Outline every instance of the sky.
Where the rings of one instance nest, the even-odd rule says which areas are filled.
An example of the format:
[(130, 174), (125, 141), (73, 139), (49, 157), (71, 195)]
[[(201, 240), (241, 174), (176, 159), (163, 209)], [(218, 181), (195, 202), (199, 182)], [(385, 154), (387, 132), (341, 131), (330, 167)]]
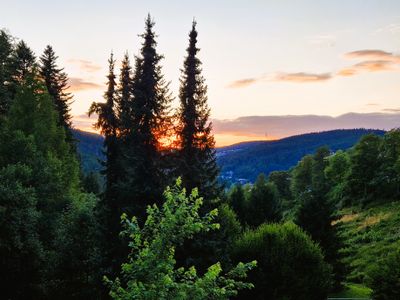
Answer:
[[(380, 126), (383, 130), (394, 127), (393, 117), (400, 122), (400, 0), (296, 0), (264, 1), (214, 0), (193, 1), (73, 0), (66, 1), (48, 0), (0, 0), (0, 28), (6, 28), (14, 36), (25, 40), (38, 56), (47, 44), (51, 44), (59, 57), (59, 65), (64, 67), (69, 76), (74, 99), (72, 110), (76, 127), (90, 131), (93, 121), (87, 118), (86, 113), (92, 101), (102, 101), (107, 71), (107, 60), (112, 50), (117, 60), (117, 65), (127, 50), (131, 58), (138, 53), (141, 41), (139, 36), (143, 31), (145, 18), (149, 12), (154, 19), (159, 51), (165, 57), (162, 63), (166, 80), (171, 81), (171, 89), (175, 97), (178, 93), (180, 71), (188, 42), (188, 34), (194, 17), (198, 23), (200, 58), (203, 63), (203, 74), (208, 85), (208, 98), (216, 139), (218, 146), (246, 140), (275, 139), (309, 130), (355, 127)], [(295, 125), (288, 116), (296, 116), (308, 125), (304, 127)], [(362, 118), (350, 118), (351, 122), (344, 122), (348, 117), (363, 114)], [(328, 117), (337, 121), (326, 123)], [(177, 96), (174, 105), (178, 103)]]

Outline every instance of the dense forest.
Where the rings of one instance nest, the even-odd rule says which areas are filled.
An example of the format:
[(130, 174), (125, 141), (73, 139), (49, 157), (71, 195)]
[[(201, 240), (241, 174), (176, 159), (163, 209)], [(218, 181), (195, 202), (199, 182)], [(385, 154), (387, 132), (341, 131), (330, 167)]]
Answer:
[[(81, 170), (86, 158), (78, 154), (76, 136), (72, 129), (70, 107), (73, 97), (68, 91), (68, 76), (58, 64), (55, 50), (49, 45), (38, 58), (24, 41), (16, 39), (4, 30), (0, 32), (0, 248), (1, 299), (286, 299), (321, 300), (355, 286), (370, 292), (373, 299), (400, 299), (400, 255), (399, 218), (389, 212), (398, 208), (400, 192), (400, 130), (392, 130), (383, 135), (367, 134), (346, 151), (321, 147), (313, 154), (304, 156), (291, 170), (271, 172), (268, 176), (260, 174), (254, 184), (223, 186), (218, 179), (219, 170), (207, 98), (207, 87), (198, 56), (198, 33), (193, 22), (180, 76), (179, 107), (172, 109), (173, 96), (162, 70), (163, 55), (158, 53), (154, 20), (147, 16), (140, 50), (133, 60), (126, 54), (117, 72), (112, 52), (108, 61), (109, 68), (103, 100), (92, 104), (87, 113), (98, 116), (94, 126), (104, 137), (104, 150), (100, 166), (102, 177)], [(357, 251), (354, 245), (374, 250), (365, 255)], [(380, 218), (367, 219), (366, 214), (374, 217), (377, 209)], [(389, 231), (386, 239), (380, 238)]]
[(361, 137), (367, 134), (383, 135), (386, 132), (382, 130), (364, 129), (342, 129), (319, 132), (309, 133), (288, 137), (277, 140), (267, 141), (245, 142), (220, 148), (217, 148), (217, 162), (221, 169), (221, 179), (229, 184), (236, 183), (254, 183), (261, 172), (269, 176), (269, 172), (287, 170), (295, 166), (303, 156), (314, 153), (317, 149), (323, 146), (327, 146), (333, 152), (340, 150), (346, 150), (354, 146)]

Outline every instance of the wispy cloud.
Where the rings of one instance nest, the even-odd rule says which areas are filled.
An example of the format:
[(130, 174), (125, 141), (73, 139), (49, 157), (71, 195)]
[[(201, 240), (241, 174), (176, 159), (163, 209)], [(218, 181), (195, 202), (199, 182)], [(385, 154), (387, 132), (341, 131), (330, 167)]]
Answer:
[(354, 59), (362, 59), (378, 61), (389, 61), (397, 63), (400, 63), (400, 56), (393, 53), (375, 49), (368, 49), (364, 50), (360, 50), (349, 52), (345, 54), (345, 58)]
[(242, 88), (247, 87), (256, 83), (263, 81), (279, 81), (286, 82), (303, 83), (307, 83), (325, 81), (331, 79), (332, 75), (329, 73), (308, 73), (304, 72), (290, 73), (279, 72), (271, 75), (266, 75), (258, 77), (241, 79), (234, 81), (227, 85), (228, 88)]
[(74, 92), (75, 91), (89, 90), (102, 88), (103, 87), (99, 84), (93, 82), (87, 81), (83, 80), (85, 79), (75, 77), (71, 77), (70, 79), (69, 77), (70, 90)]
[(384, 108), (386, 109), (382, 109), (382, 111), (390, 113), (400, 113), (400, 108)]
[(367, 102), (366, 106), (380, 106), (380, 104), (376, 103), (370, 103), (372, 102), (368, 103)]
[(81, 59), (69, 59), (68, 61), (69, 63), (77, 65), (83, 71), (91, 73), (96, 72), (102, 69), (102, 67), (90, 61)]
[[(228, 88), (243, 88), (262, 81), (277, 81), (299, 83), (306, 83), (325, 82), (338, 76), (344, 77), (348, 77), (360, 74), (360, 73), (388, 71), (400, 70), (400, 55), (377, 49), (365, 49), (349, 52), (344, 54), (345, 59), (353, 59), (360, 60), (359, 62), (350, 66), (341, 69), (337, 71), (322, 73), (298, 72), (293, 73), (281, 72), (255, 77), (244, 78), (234, 81), (227, 85)], [(328, 40), (329, 36), (321, 36), (322, 39), (327, 38)]]
[(396, 65), (394, 62), (381, 60), (376, 60), (378, 61), (365, 61), (361, 62), (349, 67), (344, 68), (337, 73), (338, 75), (343, 76), (352, 76), (358, 74), (362, 72), (370, 72), (387, 71), (394, 70), (396, 69)]
[(241, 88), (249, 86), (263, 79), (264, 78), (260, 77), (258, 78), (246, 78), (238, 80), (235, 81), (229, 84), (228, 87), (233, 88)]
[(400, 56), (393, 53), (381, 50), (373, 49), (367, 49), (363, 50), (359, 50), (346, 53), (344, 57), (348, 59), (357, 59), (364, 60), (360, 62), (349, 67), (344, 68), (338, 71), (337, 75), (342, 76), (353, 76), (363, 72), (368, 72), (389, 71), (397, 69), (398, 65), (400, 62)]
[(332, 78), (332, 75), (329, 73), (311, 73), (299, 72), (297, 73), (278, 73), (274, 78), (275, 81), (284, 81), (302, 83), (317, 82), (324, 81), (328, 80)]

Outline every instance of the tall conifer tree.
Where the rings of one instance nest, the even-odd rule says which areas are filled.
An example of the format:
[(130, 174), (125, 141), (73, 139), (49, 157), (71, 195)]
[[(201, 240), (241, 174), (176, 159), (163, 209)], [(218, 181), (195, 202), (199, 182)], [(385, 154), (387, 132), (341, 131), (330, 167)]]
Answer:
[(114, 70), (115, 61), (112, 53), (109, 60), (109, 73), (107, 77), (108, 80), (107, 85), (107, 89), (104, 95), (105, 102), (93, 102), (89, 110), (89, 116), (94, 113), (98, 114), (98, 119), (94, 126), (96, 129), (100, 129), (101, 134), (105, 137), (104, 141), (106, 160), (104, 163), (105, 170), (104, 171), (107, 179), (106, 198), (112, 194), (112, 188), (116, 181), (117, 171), (115, 167), (115, 163), (117, 154), (117, 140), (118, 122), (116, 112), (116, 84)]
[(103, 226), (103, 239), (104, 254), (107, 258), (106, 263), (107, 267), (113, 268), (120, 263), (116, 254), (118, 247), (118, 236), (120, 229), (120, 216), (122, 213), (115, 196), (116, 192), (115, 188), (118, 175), (117, 159), (118, 153), (118, 122), (116, 110), (116, 77), (114, 73), (114, 69), (115, 61), (112, 53), (109, 59), (109, 73), (107, 77), (107, 89), (104, 95), (105, 102), (93, 102), (89, 110), (89, 116), (94, 113), (98, 114), (98, 119), (94, 126), (96, 129), (100, 129), (101, 134), (104, 135), (104, 144), (106, 160), (103, 164), (104, 169), (103, 173), (106, 177), (106, 186), (105, 191), (99, 204), (99, 214), (100, 222)]
[(57, 66), (57, 57), (52, 47), (49, 44), (45, 49), (42, 56), (40, 58), (40, 74), (47, 88), (49, 94), (52, 98), (59, 115), (58, 122), (59, 125), (64, 127), (66, 132), (67, 138), (68, 140), (72, 141), (71, 124), (71, 118), (69, 105), (72, 99), (71, 94), (67, 92), (68, 86), (68, 79), (67, 75), (63, 70)]
[(201, 62), (197, 56), (200, 49), (196, 47), (198, 34), (196, 28), (196, 23), (194, 20), (189, 36), (189, 45), (183, 67), (180, 82), (181, 83), (179, 96), (180, 100), (180, 107), (178, 111), (178, 117), (179, 121), (177, 134), (179, 143), (178, 176), (182, 176), (182, 180), (185, 187), (189, 190), (197, 187), (200, 193), (205, 199), (210, 200), (218, 195), (218, 188), (217, 177), (219, 172), (216, 161), (214, 136), (211, 134), (212, 126), (208, 119), (210, 114), (210, 111), (207, 105), (207, 88), (204, 77), (202, 75)]
[(140, 55), (136, 57), (134, 74), (131, 88), (132, 98), (128, 107), (130, 127), (127, 131), (124, 141), (123, 154), (124, 175), (119, 184), (119, 196), (125, 204), (128, 213), (132, 213), (143, 216), (147, 205), (160, 200), (162, 191), (166, 184), (166, 170), (164, 166), (165, 156), (162, 150), (162, 145), (161, 141), (164, 136), (169, 120), (169, 106), (171, 98), (168, 86), (162, 74), (160, 62), (164, 56), (157, 53), (155, 35), (153, 28), (154, 24), (149, 14), (145, 23), (145, 32), (141, 36), (143, 40)]
[(118, 88), (118, 98), (117, 96), (118, 104), (118, 111), (119, 127), (121, 135), (124, 137), (132, 126), (131, 118), (132, 98), (132, 70), (129, 58), (128, 53), (125, 53), (122, 63), (120, 71), (119, 83)]
[(26, 43), (22, 39), (16, 46), (16, 50), (12, 53), (11, 62), (11, 67), (13, 71), (13, 79), (18, 82), (20, 82), (27, 79), (27, 75), (28, 76), (33, 74), (36, 66), (36, 58), (32, 50), (28, 47)]
[(36, 58), (32, 50), (28, 47), (26, 43), (22, 40), (16, 46), (14, 51), (12, 52), (10, 60), (10, 68), (11, 72), (9, 88), (10, 94), (13, 99), (17, 91), (18, 87), (28, 79), (37, 76), (37, 67)]

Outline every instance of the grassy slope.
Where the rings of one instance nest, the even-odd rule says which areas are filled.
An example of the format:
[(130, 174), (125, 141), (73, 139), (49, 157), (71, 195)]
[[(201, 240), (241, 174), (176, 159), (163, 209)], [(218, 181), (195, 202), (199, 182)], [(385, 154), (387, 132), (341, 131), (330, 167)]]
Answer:
[(382, 258), (399, 246), (400, 236), (400, 201), (391, 203), (378, 205), (365, 208), (347, 208), (341, 211), (341, 218), (338, 223), (340, 233), (344, 240), (345, 246), (343, 250), (345, 264), (351, 268), (347, 280), (349, 283), (345, 291), (334, 296), (341, 297), (364, 297), (368, 296), (369, 290), (363, 287), (368, 281), (368, 273), (370, 269), (377, 265)]
[(371, 291), (369, 288), (359, 284), (346, 284), (344, 290), (336, 294), (330, 296), (333, 298), (369, 298), (371, 293)]

